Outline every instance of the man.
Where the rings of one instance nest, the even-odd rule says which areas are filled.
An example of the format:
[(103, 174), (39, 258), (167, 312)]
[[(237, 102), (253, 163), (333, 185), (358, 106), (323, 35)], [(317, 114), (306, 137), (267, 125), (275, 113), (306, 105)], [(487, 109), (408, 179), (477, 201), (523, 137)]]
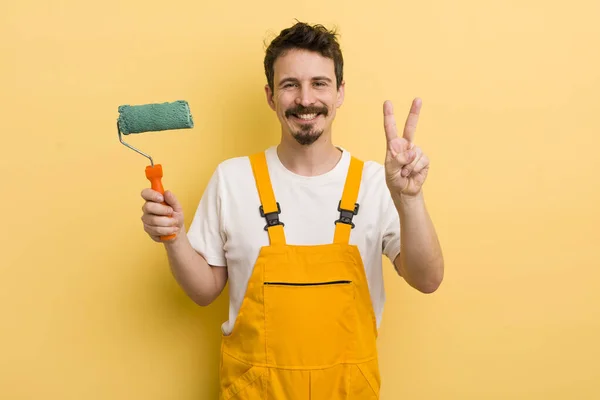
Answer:
[(205, 306), (216, 300), (229, 279), (230, 287), (229, 319), (222, 326), (220, 399), (379, 399), (380, 379), (375, 341), (384, 303), (382, 254), (386, 255), (406, 282), (423, 293), (436, 291), (443, 278), (443, 259), (436, 233), (425, 206), (422, 189), (429, 167), (429, 159), (414, 142), (421, 101), (414, 100), (402, 136), (398, 133), (391, 103), (384, 102), (384, 129), (387, 140), (385, 166), (356, 159), (348, 151), (332, 144), (332, 122), (344, 99), (343, 59), (335, 34), (318, 25), (299, 23), (282, 31), (267, 49), (264, 63), (267, 82), (265, 89), (267, 101), (281, 123), (281, 143), (257, 154), (225, 160), (217, 167), (199, 204), (189, 230), (185, 231), (182, 207), (170, 191), (163, 195), (146, 188), (142, 193), (144, 230), (157, 242), (161, 235), (177, 234), (175, 239), (164, 242), (174, 277), (195, 303)]

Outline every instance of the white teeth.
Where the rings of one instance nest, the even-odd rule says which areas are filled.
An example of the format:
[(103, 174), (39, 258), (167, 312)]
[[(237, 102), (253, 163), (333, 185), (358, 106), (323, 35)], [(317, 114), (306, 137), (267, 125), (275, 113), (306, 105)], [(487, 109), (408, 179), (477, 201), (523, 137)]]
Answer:
[(316, 117), (318, 115), (315, 113), (311, 114), (308, 114), (298, 115), (299, 118), (306, 120), (310, 120)]

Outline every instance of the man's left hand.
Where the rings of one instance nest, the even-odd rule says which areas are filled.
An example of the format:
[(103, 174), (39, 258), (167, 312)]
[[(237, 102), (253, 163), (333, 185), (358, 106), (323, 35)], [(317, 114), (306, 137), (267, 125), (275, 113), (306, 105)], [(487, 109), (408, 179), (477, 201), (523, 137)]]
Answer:
[(393, 197), (398, 198), (402, 195), (407, 196), (415, 196), (419, 194), (426, 179), (429, 168), (429, 159), (418, 146), (413, 143), (422, 102), (418, 97), (413, 102), (404, 127), (403, 136), (399, 137), (391, 101), (384, 101), (384, 126), (387, 142), (385, 165), (386, 183)]

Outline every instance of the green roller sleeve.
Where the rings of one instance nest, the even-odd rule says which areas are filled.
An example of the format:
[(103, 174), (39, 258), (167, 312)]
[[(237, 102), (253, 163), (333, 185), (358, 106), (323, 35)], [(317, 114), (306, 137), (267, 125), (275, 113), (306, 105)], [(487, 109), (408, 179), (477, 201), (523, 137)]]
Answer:
[(146, 132), (193, 128), (194, 124), (189, 105), (187, 101), (181, 100), (163, 103), (139, 105), (122, 105), (118, 107), (119, 115), (118, 123), (121, 133), (125, 135)]

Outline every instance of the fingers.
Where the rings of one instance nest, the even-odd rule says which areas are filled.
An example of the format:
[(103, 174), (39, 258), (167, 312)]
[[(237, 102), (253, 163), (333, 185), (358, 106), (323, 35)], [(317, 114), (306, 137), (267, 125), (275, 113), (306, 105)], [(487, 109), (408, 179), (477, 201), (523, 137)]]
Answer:
[[(402, 137), (408, 141), (413, 143), (415, 135), (422, 105), (422, 100), (419, 98), (415, 98), (412, 103), (410, 110), (405, 123)], [(398, 137), (398, 130), (394, 114), (392, 101), (386, 100), (383, 105), (384, 121), (384, 127), (388, 148), (391, 141)]]
[(178, 219), (173, 217), (163, 216), (144, 212), (141, 218), (143, 223), (144, 229), (150, 236), (154, 237), (167, 236), (179, 232), (180, 228)]
[(401, 174), (402, 177), (407, 177), (412, 174), (413, 175), (420, 173), (423, 169), (429, 166), (429, 159), (422, 151), (418, 146), (414, 150), (416, 154), (415, 158), (411, 163), (403, 167)]
[[(158, 192), (147, 188), (142, 191), (141, 195), (145, 201), (142, 207), (143, 214), (141, 218), (143, 223), (145, 232), (149, 234), (153, 240), (160, 241), (160, 237), (175, 234), (181, 229), (181, 207), (173, 194), (166, 191), (164, 196)], [(179, 213), (173, 213), (179, 210)], [(168, 204), (163, 204), (164, 201)]]
[(167, 190), (164, 194), (164, 198), (166, 203), (171, 206), (174, 211), (177, 212), (182, 212), (182, 208), (179, 202), (173, 193)]
[(144, 212), (141, 218), (143, 223), (150, 226), (165, 227), (169, 227), (173, 226), (178, 225), (178, 219), (174, 217), (157, 215)]
[(417, 155), (417, 153), (413, 150), (409, 150), (407, 151), (403, 151), (394, 155), (394, 160), (399, 163), (399, 165), (404, 167), (405, 168), (412, 163), (415, 159)]
[(421, 108), (422, 102), (420, 98), (415, 98), (412, 103), (411, 108), (406, 120), (404, 129), (403, 133), (403, 137), (408, 141), (413, 142), (415, 135), (418, 121)]
[(151, 235), (168, 235), (176, 232), (179, 227), (179, 220), (175, 217), (171, 217), (170, 208), (159, 203), (146, 202), (142, 208), (143, 212), (141, 219), (144, 225), (145, 231)]
[(173, 209), (171, 206), (162, 204), (163, 203), (158, 203), (154, 201), (146, 201), (142, 207), (142, 211), (146, 214), (156, 215), (161, 216), (169, 216), (173, 214)]
[(142, 219), (145, 231), (151, 235), (161, 236), (162, 235), (169, 235), (175, 233), (179, 231), (179, 227), (177, 221), (172, 219), (165, 219), (161, 220), (154, 218), (147, 218), (142, 217)]
[(430, 162), (427, 156), (423, 155), (412, 170), (412, 174), (418, 174), (422, 172), (424, 170), (429, 167)]
[(423, 153), (419, 147), (414, 147), (412, 150), (415, 154), (414, 158), (412, 159), (410, 163), (406, 164), (402, 169), (401, 175), (402, 177), (406, 177), (410, 175), (410, 174), (413, 170), (415, 166), (422, 156)]
[(141, 195), (144, 200), (149, 201), (160, 203), (164, 201), (164, 197), (159, 192), (149, 188), (146, 188), (142, 190)]
[(152, 226), (144, 224), (144, 229), (147, 234), (154, 240), (158, 242), (162, 236), (167, 236), (178, 233), (180, 229), (179, 227), (162, 227)]
[(393, 106), (390, 100), (385, 101), (383, 106), (384, 120), (384, 128), (388, 145), (394, 139), (398, 137), (397, 127), (396, 124), (395, 117), (393, 113)]

